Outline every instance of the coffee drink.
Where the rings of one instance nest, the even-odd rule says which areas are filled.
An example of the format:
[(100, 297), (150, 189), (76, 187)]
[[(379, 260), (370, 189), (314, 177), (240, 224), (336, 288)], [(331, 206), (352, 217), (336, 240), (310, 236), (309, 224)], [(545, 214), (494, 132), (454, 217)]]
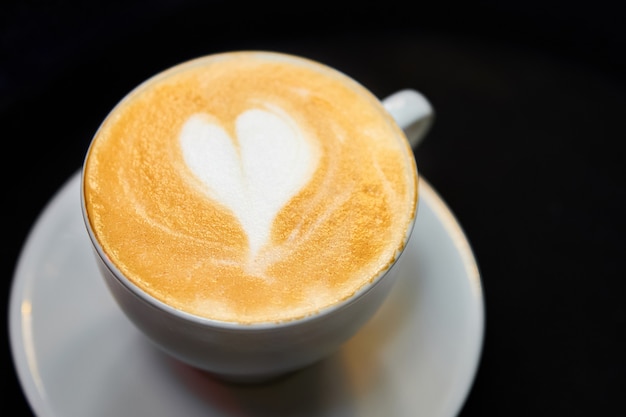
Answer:
[(162, 302), (187, 313), (224, 322), (247, 323), (282, 322), (308, 316), (347, 299), (388, 269), (401, 251), (412, 228), (417, 200), (417, 172), (411, 149), (400, 128), (371, 93), (346, 75), (307, 59), (277, 53), (245, 51), (212, 55), (180, 64), (144, 82), (120, 102), (99, 128), (85, 159), (83, 189), (88, 225), (109, 261), (135, 285)]

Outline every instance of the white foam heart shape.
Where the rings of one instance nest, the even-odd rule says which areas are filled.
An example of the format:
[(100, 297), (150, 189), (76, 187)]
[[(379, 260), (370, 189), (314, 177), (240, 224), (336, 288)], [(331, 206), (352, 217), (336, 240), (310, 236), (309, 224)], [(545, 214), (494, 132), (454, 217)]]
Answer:
[(262, 109), (251, 109), (240, 114), (236, 120), (235, 129), (237, 137), (233, 140), (217, 119), (207, 114), (193, 114), (183, 126), (180, 136), (180, 143), (185, 162), (198, 179), (205, 185), (208, 195), (230, 209), (239, 220), (248, 237), (251, 258), (254, 258), (269, 238), (273, 221), (282, 207), (306, 185), (317, 165), (317, 153), (295, 121), (283, 111), (273, 106)]

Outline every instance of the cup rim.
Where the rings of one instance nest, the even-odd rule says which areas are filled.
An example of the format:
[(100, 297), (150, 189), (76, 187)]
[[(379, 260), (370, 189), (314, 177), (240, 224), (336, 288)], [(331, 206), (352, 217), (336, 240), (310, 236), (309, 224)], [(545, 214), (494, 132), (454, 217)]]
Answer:
[(135, 296), (157, 309), (186, 321), (201, 325), (226, 330), (249, 331), (262, 331), (289, 327), (320, 319), (346, 307), (360, 299), (366, 294), (382, 282), (384, 277), (393, 269), (406, 249), (414, 228), (419, 206), (419, 187), (420, 175), (414, 158), (412, 149), (404, 133), (390, 116), (399, 133), (398, 138), (404, 140), (409, 161), (413, 166), (415, 189), (415, 198), (411, 219), (407, 225), (401, 245), (397, 247), (393, 258), (384, 269), (380, 271), (367, 282), (362, 285), (352, 294), (339, 301), (308, 314), (282, 320), (246, 323), (213, 319), (184, 311), (173, 307), (142, 289), (123, 274), (109, 258), (100, 243), (94, 232), (87, 212), (85, 194), (85, 168), (94, 140), (107, 119), (128, 100), (145, 86), (176, 71), (181, 70), (191, 65), (198, 65), (207, 60), (219, 59), (231, 55), (241, 53), (253, 53), (312, 65), (321, 70), (339, 74), (348, 82), (356, 83), (376, 103), (385, 111), (384, 107), (379, 99), (368, 89), (353, 78), (337, 69), (315, 60), (292, 54), (280, 52), (260, 50), (242, 50), (209, 54), (185, 61), (163, 70), (151, 76), (133, 88), (118, 101), (105, 117), (92, 137), (88, 150), (85, 154), (80, 172), (80, 184), (81, 214), (93, 248), (105, 267), (109, 270), (115, 279)]

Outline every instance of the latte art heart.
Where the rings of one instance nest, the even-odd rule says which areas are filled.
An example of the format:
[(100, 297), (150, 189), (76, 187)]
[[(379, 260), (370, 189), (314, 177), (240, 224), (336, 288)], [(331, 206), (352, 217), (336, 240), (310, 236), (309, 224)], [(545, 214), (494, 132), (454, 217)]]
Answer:
[(314, 171), (317, 161), (317, 154), (296, 122), (283, 111), (274, 106), (263, 109), (250, 109), (238, 116), (235, 125), (236, 138), (231, 137), (218, 120), (207, 114), (196, 114), (190, 117), (184, 125), (180, 135), (180, 143), (185, 162), (196, 177), (202, 182), (209, 197), (224, 205), (236, 216), (248, 237), (250, 257), (254, 258), (267, 241), (271, 231), (272, 223), (278, 212), (287, 202), (305, 186)]

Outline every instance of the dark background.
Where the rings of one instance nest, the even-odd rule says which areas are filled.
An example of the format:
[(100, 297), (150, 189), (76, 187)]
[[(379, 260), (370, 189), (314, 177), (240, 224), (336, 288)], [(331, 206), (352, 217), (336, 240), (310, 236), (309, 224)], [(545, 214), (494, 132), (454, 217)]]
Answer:
[[(416, 152), (419, 170), (447, 202), (467, 234), (482, 272), (486, 311), (486, 330), (482, 360), (461, 416), (626, 416), (626, 265), (626, 196), (623, 143), (626, 139), (626, 20), (615, 4), (605, 0), (574, 3), (568, 1), (478, 2), (345, 2), (329, 1), (280, 3), (229, 1), (162, 0), (76, 3), (64, 1), (5, 3), (0, 7), (0, 135), (2, 150), (3, 275), (2, 298), (8, 301), (16, 261), (28, 232), (41, 210), (66, 179), (79, 169), (90, 139), (103, 118), (122, 96), (144, 79), (174, 64), (205, 54), (235, 49), (267, 49), (298, 54), (327, 63), (354, 77), (381, 98), (404, 87), (417, 88), (430, 99), (438, 115), (432, 131)], [(6, 326), (2, 359), (3, 407), (14, 407), (12, 415), (31, 415), (13, 369)]]

